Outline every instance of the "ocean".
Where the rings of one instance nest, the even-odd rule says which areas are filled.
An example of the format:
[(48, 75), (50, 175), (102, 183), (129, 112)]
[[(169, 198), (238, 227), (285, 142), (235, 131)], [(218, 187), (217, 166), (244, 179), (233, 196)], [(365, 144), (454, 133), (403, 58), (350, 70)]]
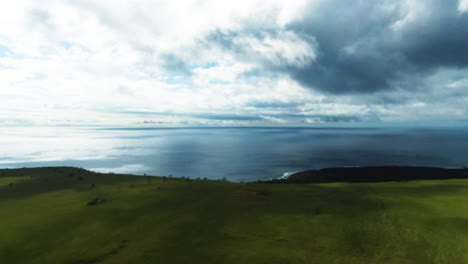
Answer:
[(20, 127), (5, 127), (0, 132), (0, 168), (8, 168), (49, 166), (74, 166), (101, 172), (183, 176), (193, 178), (227, 179), (233, 181), (250, 181), (277, 178), (302, 170), (328, 167), (390, 165), (457, 167), (468, 166), (468, 128), (462, 128), (153, 128), (120, 128)]

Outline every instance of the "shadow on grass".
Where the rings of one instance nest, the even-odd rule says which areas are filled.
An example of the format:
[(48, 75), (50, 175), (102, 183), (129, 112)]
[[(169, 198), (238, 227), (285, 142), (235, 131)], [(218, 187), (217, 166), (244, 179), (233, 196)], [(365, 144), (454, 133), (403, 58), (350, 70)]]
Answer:
[(94, 186), (97, 184), (105, 184), (129, 182), (140, 178), (135, 176), (111, 174), (101, 174), (92, 172), (82, 169), (70, 167), (46, 167), (44, 168), (5, 169), (0, 169), (0, 174), (4, 177), (23, 177), (28, 178), (17, 183), (13, 183), (6, 186), (0, 187), (0, 199), (6, 199), (25, 198), (43, 193), (63, 190), (68, 189), (85, 190), (89, 190), (90, 186)]

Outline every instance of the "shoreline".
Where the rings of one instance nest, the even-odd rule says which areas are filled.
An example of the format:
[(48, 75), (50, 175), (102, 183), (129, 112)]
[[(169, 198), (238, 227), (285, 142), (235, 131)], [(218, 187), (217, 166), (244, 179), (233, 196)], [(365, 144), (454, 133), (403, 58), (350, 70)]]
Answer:
[(393, 182), (421, 180), (433, 180), (456, 179), (468, 179), (468, 167), (454, 168), (415, 166), (357, 166), (355, 167), (335, 167), (307, 170), (294, 173), (286, 177), (256, 182), (261, 183), (275, 183), (273, 184), (290, 183), (302, 184), (309, 183), (326, 183), (341, 182), (354, 183)]
[[(319, 169), (314, 169), (295, 172), (289, 172), (280, 177), (267, 180), (247, 181), (244, 183), (279, 184), (291, 184), (326, 183), (340, 182), (353, 183), (393, 182), (424, 180), (466, 179), (468, 179), (468, 167), (454, 168), (413, 166), (356, 166), (354, 167), (330, 167)], [(99, 172), (71, 166), (45, 166), (43, 167), (2, 168), (0, 168), (0, 176), (22, 176), (32, 171), (48, 171), (53, 172), (63, 169), (74, 169), (85, 173), (89, 173), (105, 175), (145, 177), (172, 177), (176, 179), (187, 179), (196, 180), (195, 178), (173, 175), (155, 175), (123, 173), (115, 173), (111, 172), (107, 173)], [(205, 179), (213, 181), (225, 180), (225, 178), (219, 179)]]

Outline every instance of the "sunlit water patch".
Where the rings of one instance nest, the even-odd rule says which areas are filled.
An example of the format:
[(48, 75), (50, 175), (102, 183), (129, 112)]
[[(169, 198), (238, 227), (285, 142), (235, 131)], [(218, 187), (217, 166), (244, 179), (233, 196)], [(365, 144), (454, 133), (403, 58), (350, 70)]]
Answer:
[(455, 167), (468, 166), (468, 131), (464, 129), (342, 129), (335, 128), (305, 129), (279, 128), (256, 128), (142, 129), (43, 128), (2, 128), (0, 135), (0, 167), (49, 166), (76, 166), (103, 172), (183, 176), (219, 179), (225, 177), (234, 181), (245, 181), (286, 177), (292, 172), (315, 168), (342, 166), (390, 165), (409, 165)]

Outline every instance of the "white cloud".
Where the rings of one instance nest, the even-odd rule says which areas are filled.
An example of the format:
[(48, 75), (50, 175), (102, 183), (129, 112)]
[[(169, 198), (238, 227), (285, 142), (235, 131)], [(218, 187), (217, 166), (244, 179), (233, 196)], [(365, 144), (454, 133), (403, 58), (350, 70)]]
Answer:
[(468, 0), (459, 0), (459, 2), (458, 9), (460, 13), (468, 12)]
[[(128, 122), (127, 118), (113, 114), (115, 109), (140, 109), (176, 113), (204, 111), (226, 111), (239, 108), (253, 98), (269, 99), (267, 88), (260, 88), (241, 80), (241, 75), (255, 66), (217, 48), (200, 47), (200, 40), (212, 31), (233, 31), (240, 30), (252, 22), (262, 28), (280, 30), (287, 24), (299, 16), (306, 1), (240, 1), (230, 2), (189, 0), (185, 1), (125, 1), (118, 4), (113, 1), (64, 1), (48, 0), (39, 2), (19, 0), (6, 4), (0, 11), (0, 45), (11, 51), (6, 55), (0, 55), (1, 121), (29, 119), (37, 123), (58, 119), (81, 119), (84, 112), (96, 112), (87, 116), (89, 121)], [(266, 37), (264, 43), (256, 42), (257, 52), (274, 62), (283, 59), (290, 63), (303, 63), (307, 58), (303, 53), (308, 51), (299, 37), (290, 32), (284, 32), (278, 38)], [(168, 53), (175, 54), (191, 67), (194, 76), (183, 76), (176, 73), (167, 72), (161, 56)], [(214, 62), (215, 66), (208, 68), (205, 64)], [(275, 80), (262, 80), (271, 84)], [(301, 55), (295, 55), (296, 48)]]
[[(151, 1), (128, 1), (92, 0), (73, 1), (51, 0), (37, 1), (20, 0), (7, 2), (0, 10), (0, 124), (134, 124), (148, 119), (175, 124), (190, 122), (200, 124), (250, 124), (245, 120), (204, 120), (200, 117), (186, 115), (208, 113), (245, 115), (262, 118), (264, 122), (291, 124), (288, 118), (277, 118), (283, 114), (326, 115), (367, 115), (374, 112), (387, 118), (401, 118), (405, 110), (417, 108), (421, 116), (429, 108), (426, 97), (422, 99), (427, 105), (418, 108), (409, 103), (397, 107), (372, 103), (364, 104), (355, 97), (333, 96), (304, 88), (289, 76), (268, 68), (292, 67), (297, 68), (313, 65), (321, 55), (321, 49), (314, 37), (291, 29), (290, 25), (303, 18), (306, 8), (326, 2), (322, 0), (307, 1), (303, 0), (250, 0), (228, 1), (211, 0)], [(402, 17), (391, 26), (396, 31), (404, 29), (424, 16), (424, 2), (414, 0), (386, 6), (386, 8), (402, 7)], [(462, 77), (450, 77), (450, 83), (440, 83), (448, 95), (461, 94), (458, 99), (462, 104), (468, 99), (462, 90), (466, 87), (466, 73), (461, 73)], [(445, 101), (443, 111), (432, 110), (431, 115), (453, 114), (464, 115), (468, 109), (461, 107), (457, 112)], [(207, 38), (212, 34), (227, 35), (229, 44), (224, 46)], [(460, 13), (468, 10), (468, 1), (461, 0), (458, 7)], [(318, 123), (324, 120), (311, 117), (304, 122)], [(349, 46), (345, 50), (351, 51), (357, 47)]]
[(313, 118), (306, 118), (305, 121), (306, 123), (311, 124), (320, 124), (325, 123), (325, 119), (324, 121), (321, 117), (317, 117)]
[(275, 123), (277, 123), (284, 124), (288, 122), (284, 119), (272, 116), (268, 116), (262, 115), (260, 117), (265, 120)]
[(207, 67), (201, 67), (194, 69), (194, 83), (200, 86), (205, 85), (211, 82), (217, 82), (215, 81), (222, 82), (233, 83), (237, 81), (243, 73), (253, 69), (253, 65), (245, 63), (238, 63), (233, 62), (225, 64), (211, 66)]
[(151, 169), (147, 166), (143, 164), (128, 164), (121, 166), (117, 167), (101, 168), (90, 168), (91, 171), (99, 172), (104, 173), (142, 173), (142, 172), (150, 170)]
[(248, 51), (248, 55), (260, 58), (276, 66), (287, 66), (302, 67), (314, 61), (316, 57), (316, 53), (315, 49), (317, 45), (314, 38), (309, 36), (301, 36), (291, 31), (280, 31), (277, 35), (263, 34), (260, 38), (252, 36), (245, 36), (234, 39), (234, 43), (238, 46)]
[(409, 0), (405, 1), (396, 1), (392, 2), (391, 7), (400, 10), (401, 14), (401, 18), (397, 20), (391, 24), (391, 29), (395, 31), (401, 31), (407, 28), (411, 25), (415, 23), (421, 22), (421, 20), (430, 15), (427, 4), (429, 3), (419, 0)]

